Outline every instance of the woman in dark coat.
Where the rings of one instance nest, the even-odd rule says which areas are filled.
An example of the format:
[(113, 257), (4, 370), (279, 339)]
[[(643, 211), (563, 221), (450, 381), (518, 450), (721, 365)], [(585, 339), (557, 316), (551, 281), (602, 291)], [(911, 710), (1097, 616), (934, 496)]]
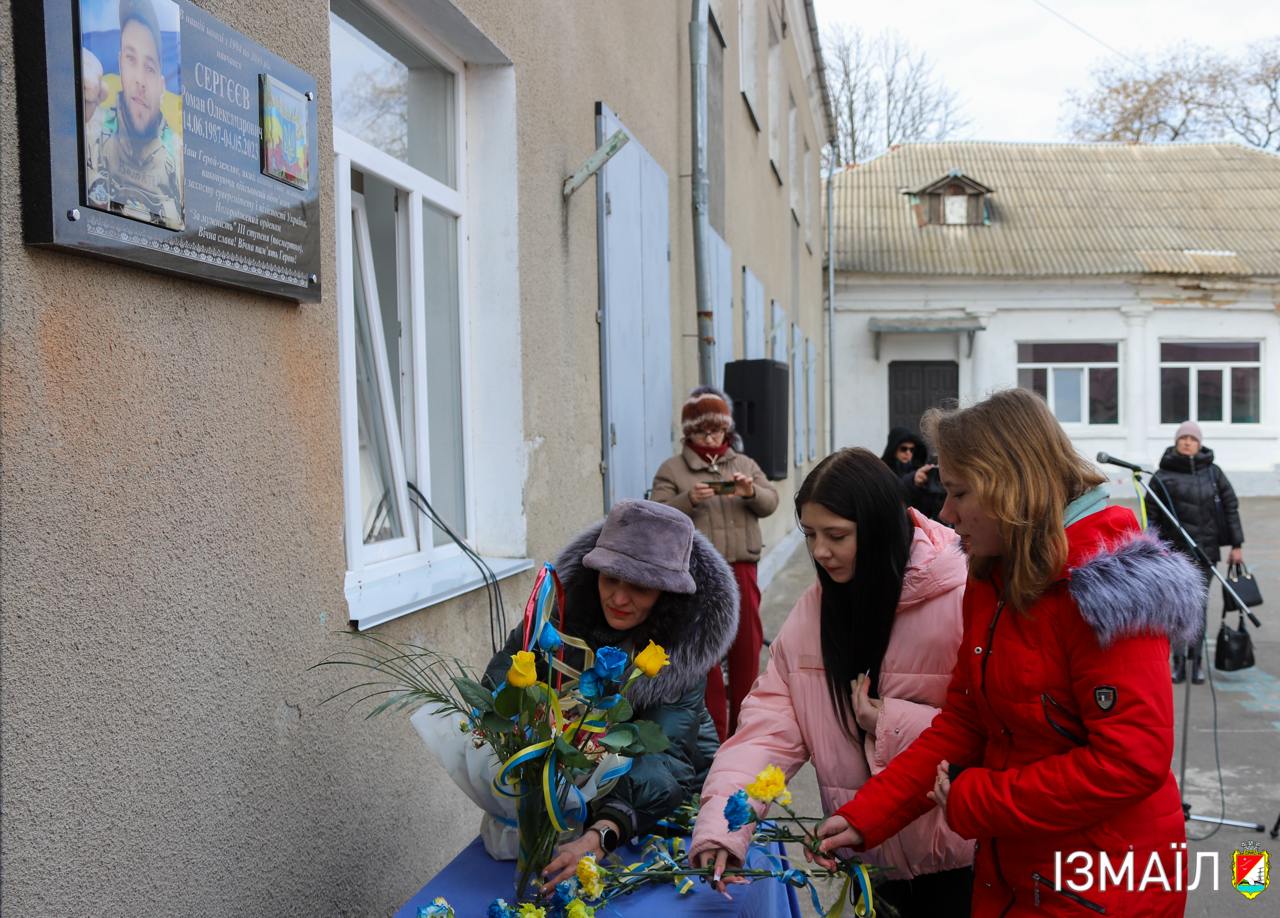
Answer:
[[(1130, 510), (1108, 506), (1103, 476), (1075, 450), (1044, 402), (1032, 392), (1014, 388), (968, 408), (930, 417), (948, 497), (944, 512), (969, 557), (969, 581), (963, 598), (964, 636), (945, 704), (930, 726), (818, 829), (824, 851), (875, 846), (936, 805), (957, 835), (977, 839), (973, 918), (1023, 918), (1103, 914), (1133, 918), (1180, 918), (1185, 911), (1188, 870), (1184, 818), (1178, 785), (1170, 769), (1174, 743), (1174, 705), (1166, 671), (1170, 640), (1184, 640), (1195, 630), (1201, 580), (1192, 564), (1139, 527)], [(1103, 862), (1117, 872), (1132, 864), (1132, 883), (1099, 881)], [(1072, 852), (1085, 852), (1094, 868), (1091, 880), (1081, 881)]]
[[(1214, 451), (1202, 446), (1202, 430), (1195, 421), (1186, 421), (1176, 430), (1175, 445), (1166, 449), (1151, 485), (1156, 497), (1172, 510), (1178, 521), (1214, 565), (1220, 561), (1220, 545), (1230, 545), (1229, 564), (1242, 564), (1244, 536), (1238, 510), (1238, 499), (1228, 478), (1214, 463)], [(1198, 633), (1190, 643), (1172, 647), (1172, 682), (1181, 683), (1186, 677), (1186, 662), (1192, 663), (1192, 682), (1199, 685), (1205, 681), (1202, 658), (1208, 601), (1202, 611)], [(1192, 559), (1200, 570), (1207, 589), (1213, 578), (1211, 569), (1186, 543), (1177, 529), (1151, 499), (1144, 501), (1149, 522), (1166, 542)]]
[(881, 458), (899, 479), (906, 504), (930, 519), (937, 520), (945, 498), (945, 492), (939, 481), (936, 463), (929, 462), (927, 447), (921, 437), (905, 427), (896, 427), (891, 430)]
[[(682, 512), (652, 501), (620, 501), (605, 519), (580, 533), (562, 551), (555, 566), (565, 590), (564, 632), (584, 640), (593, 650), (611, 645), (633, 654), (645, 648), (650, 639), (668, 651), (670, 662), (656, 677), (637, 680), (626, 693), (638, 719), (656, 722), (671, 743), (667, 750), (635, 757), (631, 770), (606, 794), (592, 801), (582, 836), (562, 846), (545, 871), (552, 886), (572, 874), (580, 858), (591, 853), (600, 859), (619, 842), (646, 834), (699, 791), (720, 743), (704, 702), (706, 671), (722, 657), (737, 631), (738, 593), (732, 572), (717, 551)], [(514, 653), (523, 648), (523, 628), (518, 626), (488, 665), (485, 678), (494, 688), (503, 682)], [(582, 652), (565, 647), (565, 663), (581, 670), (584, 662)]]

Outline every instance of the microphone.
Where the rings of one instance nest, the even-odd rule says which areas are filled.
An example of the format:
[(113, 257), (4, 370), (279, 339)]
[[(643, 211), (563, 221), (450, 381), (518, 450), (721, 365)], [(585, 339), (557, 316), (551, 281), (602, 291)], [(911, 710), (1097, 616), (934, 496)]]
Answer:
[(1102, 464), (1110, 464), (1116, 466), (1125, 468), (1135, 472), (1150, 474), (1149, 470), (1139, 465), (1131, 463), (1125, 460), (1114, 457), (1105, 452), (1099, 452), (1096, 457), (1096, 461)]

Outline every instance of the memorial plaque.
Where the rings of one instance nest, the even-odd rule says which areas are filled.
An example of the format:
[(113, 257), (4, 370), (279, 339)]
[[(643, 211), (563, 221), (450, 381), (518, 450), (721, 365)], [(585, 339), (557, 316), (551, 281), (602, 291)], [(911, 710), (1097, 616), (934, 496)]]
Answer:
[(308, 74), (184, 0), (42, 0), (31, 5), (40, 21), (30, 42), (16, 41), (25, 240), (30, 244), (81, 252), (213, 282), (309, 302), (320, 300), (320, 230), (316, 86)]

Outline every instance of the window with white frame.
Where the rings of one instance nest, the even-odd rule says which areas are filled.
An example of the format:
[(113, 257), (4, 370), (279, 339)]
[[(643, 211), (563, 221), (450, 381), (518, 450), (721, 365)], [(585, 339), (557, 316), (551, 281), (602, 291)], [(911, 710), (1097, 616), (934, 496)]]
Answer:
[(348, 574), (411, 569), (460, 553), (447, 534), (426, 522), (411, 501), (410, 484), (423, 494), (444, 521), (462, 538), (469, 530), (464, 386), (464, 177), (460, 123), (463, 65), (441, 48), (428, 49), (411, 41), (361, 4), (333, 0), (330, 23), (337, 214), (341, 395)]
[(1059, 421), (1065, 424), (1119, 424), (1119, 367), (1118, 344), (1113, 342), (1019, 342), (1017, 346), (1017, 375), (1019, 387), (1035, 391), (1044, 398)]
[(1160, 422), (1174, 424), (1187, 420), (1236, 424), (1258, 424), (1261, 420), (1261, 343), (1257, 341), (1162, 341), (1160, 347)]
[(801, 184), (801, 156), (799, 142), (799, 136), (798, 111), (794, 97), (788, 92), (788, 147), (787, 154), (789, 166), (789, 178), (790, 184), (789, 199), (793, 217), (798, 224), (802, 208), (800, 202)]

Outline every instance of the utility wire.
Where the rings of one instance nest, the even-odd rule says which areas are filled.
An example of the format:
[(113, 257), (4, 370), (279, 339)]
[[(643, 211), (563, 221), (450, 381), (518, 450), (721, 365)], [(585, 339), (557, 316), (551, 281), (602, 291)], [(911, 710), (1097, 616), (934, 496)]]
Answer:
[(1051, 7), (1041, 0), (1030, 0), (1035, 4), (1109, 51), (1136, 66), (1145, 74), (1147, 69), (1142, 62), (1121, 51)]

